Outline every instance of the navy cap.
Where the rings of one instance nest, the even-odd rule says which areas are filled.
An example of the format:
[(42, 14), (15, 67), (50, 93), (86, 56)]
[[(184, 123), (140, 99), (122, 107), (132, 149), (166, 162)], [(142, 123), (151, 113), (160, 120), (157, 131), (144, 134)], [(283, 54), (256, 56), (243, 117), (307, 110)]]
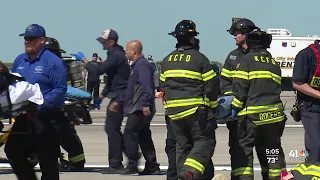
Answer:
[(118, 39), (118, 35), (116, 31), (111, 29), (108, 29), (104, 31), (96, 40), (100, 42), (101, 43), (102, 43), (106, 40), (113, 40), (117, 41)]
[(32, 24), (30, 25), (26, 28), (25, 33), (19, 34), (19, 36), (32, 37), (46, 37), (46, 32), (44, 28), (40, 25), (36, 24)]

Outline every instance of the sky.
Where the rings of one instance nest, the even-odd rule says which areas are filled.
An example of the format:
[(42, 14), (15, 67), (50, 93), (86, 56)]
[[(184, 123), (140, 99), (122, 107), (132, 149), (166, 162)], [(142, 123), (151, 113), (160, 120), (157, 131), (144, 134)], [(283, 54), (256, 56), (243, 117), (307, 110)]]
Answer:
[(319, 13), (320, 1), (316, 0), (303, 1), (299, 0), (270, 0), (266, 1), (252, 0), (241, 1), (235, 0), (163, 0), (159, 1), (151, 0), (57, 0), (2, 0), (0, 4), (0, 60), (7, 62), (13, 62), (16, 56), (24, 51), (24, 39), (17, 34), (23, 33), (26, 27), (31, 24), (40, 24), (46, 29), (47, 35), (55, 38), (60, 42), (60, 46), (69, 53), (81, 51), (90, 59), (93, 53), (97, 52), (102, 58), (106, 58), (106, 53), (96, 39), (104, 30), (110, 28), (116, 30), (119, 35), (119, 44), (125, 46), (126, 42), (135, 39), (140, 40), (143, 44), (144, 56), (152, 55), (155, 60), (161, 60), (174, 49), (176, 40), (167, 34), (174, 30), (176, 24), (183, 19), (191, 19), (196, 23), (200, 41), (200, 51), (211, 60), (223, 62), (230, 51), (236, 47), (232, 36), (225, 31), (231, 26), (231, 17), (243, 17), (251, 19), (255, 24), (263, 29), (274, 28), (288, 28), (294, 36), (320, 35)]

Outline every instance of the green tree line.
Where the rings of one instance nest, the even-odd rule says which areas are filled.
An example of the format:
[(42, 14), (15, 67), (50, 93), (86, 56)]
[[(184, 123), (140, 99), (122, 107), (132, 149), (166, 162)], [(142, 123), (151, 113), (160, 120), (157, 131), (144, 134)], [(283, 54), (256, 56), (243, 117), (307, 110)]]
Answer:
[(5, 62), (3, 63), (9, 68), (11, 68), (13, 63)]

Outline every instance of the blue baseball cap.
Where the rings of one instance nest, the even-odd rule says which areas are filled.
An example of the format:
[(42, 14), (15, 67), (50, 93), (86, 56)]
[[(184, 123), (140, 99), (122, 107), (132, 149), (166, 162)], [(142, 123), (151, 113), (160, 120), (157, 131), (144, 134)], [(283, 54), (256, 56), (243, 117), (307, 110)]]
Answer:
[(25, 33), (19, 34), (19, 36), (32, 37), (46, 37), (46, 32), (44, 28), (40, 25), (36, 24), (32, 24), (30, 25), (26, 28)]

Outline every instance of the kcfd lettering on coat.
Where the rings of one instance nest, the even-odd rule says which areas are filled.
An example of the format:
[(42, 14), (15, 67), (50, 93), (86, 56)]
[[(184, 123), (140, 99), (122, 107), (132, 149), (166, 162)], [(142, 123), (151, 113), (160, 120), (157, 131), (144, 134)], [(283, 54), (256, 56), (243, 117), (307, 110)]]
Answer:
[(177, 61), (181, 61), (184, 60), (186, 62), (190, 62), (191, 58), (192, 58), (191, 55), (186, 55), (185, 57), (185, 54), (176, 54), (174, 55), (170, 55), (168, 61), (168, 62), (175, 61), (173, 62)]

